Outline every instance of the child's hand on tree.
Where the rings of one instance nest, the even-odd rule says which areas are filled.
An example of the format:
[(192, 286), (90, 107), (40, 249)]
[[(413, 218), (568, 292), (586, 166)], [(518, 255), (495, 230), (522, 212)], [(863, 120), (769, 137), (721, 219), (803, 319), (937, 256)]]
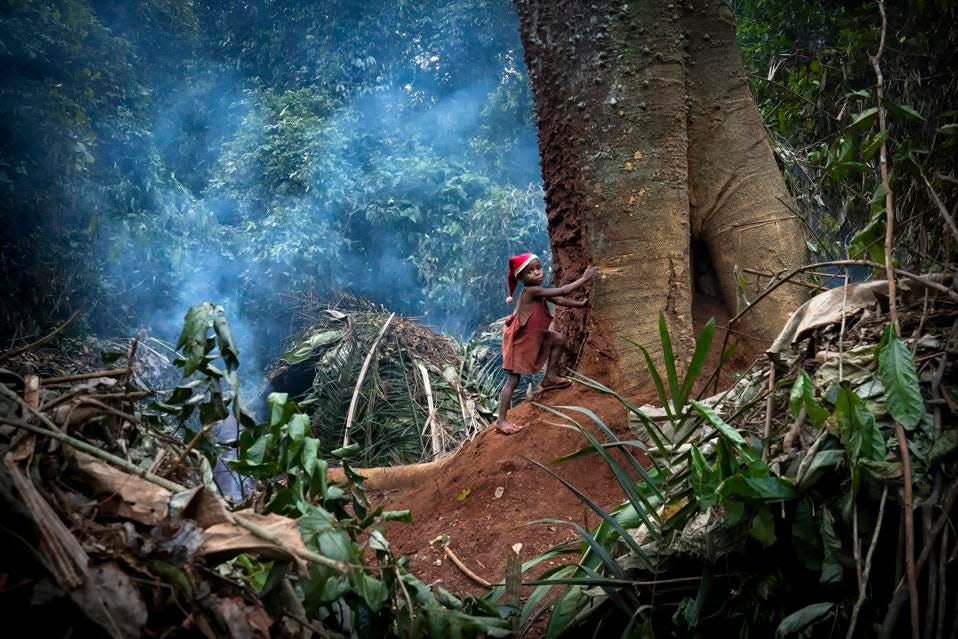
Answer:
[(582, 276), (583, 281), (587, 282), (593, 279), (596, 273), (596, 268), (590, 265), (585, 270)]

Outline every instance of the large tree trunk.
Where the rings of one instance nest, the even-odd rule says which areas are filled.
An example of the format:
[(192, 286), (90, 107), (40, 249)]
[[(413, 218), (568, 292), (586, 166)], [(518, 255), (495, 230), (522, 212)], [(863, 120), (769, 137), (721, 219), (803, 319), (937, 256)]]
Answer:
[[(589, 311), (565, 311), (559, 314), (559, 325), (583, 348), (572, 363), (589, 372), (606, 372), (613, 383), (625, 389), (645, 379), (641, 355), (628, 341), (640, 342), (659, 360), (658, 315), (664, 312), (680, 359), (690, 351), (692, 332), (692, 311), (696, 290), (691, 262), (693, 242), (706, 250), (697, 251), (696, 273), (713, 269), (726, 310), (734, 314), (742, 295), (736, 275), (743, 267), (775, 272), (804, 260), (804, 241), (799, 222), (789, 209), (789, 197), (767, 142), (761, 118), (749, 94), (735, 39), (734, 15), (722, 0), (675, 3), (647, 1), (516, 0), (524, 49), (535, 101), (555, 282), (571, 281), (590, 262), (598, 268)], [(801, 289), (784, 286), (750, 311), (739, 328), (759, 339), (770, 339), (801, 300)]]

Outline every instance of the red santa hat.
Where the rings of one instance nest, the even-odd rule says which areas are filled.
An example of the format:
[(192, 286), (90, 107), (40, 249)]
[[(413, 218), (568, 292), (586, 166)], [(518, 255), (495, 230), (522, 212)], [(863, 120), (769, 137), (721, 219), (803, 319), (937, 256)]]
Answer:
[(506, 299), (506, 304), (511, 304), (514, 300), (513, 295), (518, 282), (517, 278), (521, 271), (529, 265), (533, 260), (537, 260), (538, 256), (532, 253), (523, 253), (509, 258), (508, 263), (508, 285), (509, 295)]

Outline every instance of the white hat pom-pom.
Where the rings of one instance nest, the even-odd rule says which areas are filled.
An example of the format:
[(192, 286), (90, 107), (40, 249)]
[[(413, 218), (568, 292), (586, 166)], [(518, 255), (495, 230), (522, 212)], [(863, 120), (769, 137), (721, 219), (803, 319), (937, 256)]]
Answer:
[(514, 300), (515, 299), (511, 296), (508, 296), (505, 301), (506, 301), (506, 304), (512, 304)]

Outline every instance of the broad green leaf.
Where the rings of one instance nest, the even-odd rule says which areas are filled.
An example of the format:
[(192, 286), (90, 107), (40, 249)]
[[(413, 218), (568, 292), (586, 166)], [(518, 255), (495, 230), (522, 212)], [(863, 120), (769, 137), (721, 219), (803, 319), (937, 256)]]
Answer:
[(229, 324), (226, 316), (221, 314), (215, 317), (213, 324), (214, 331), (218, 339), (219, 343), (220, 354), (226, 365), (227, 371), (235, 371), (239, 366), (239, 350), (234, 342)]
[(742, 436), (738, 431), (728, 424), (710, 407), (696, 400), (691, 400), (691, 404), (695, 410), (725, 437), (731, 441), (741, 446), (745, 446), (746, 442)]
[(852, 116), (852, 120), (847, 129), (863, 129), (871, 126), (876, 121), (878, 113), (878, 107), (871, 107)]
[(363, 573), (357, 580), (357, 591), (369, 607), (374, 612), (378, 612), (389, 599), (389, 592), (384, 583), (368, 574)]
[(883, 103), (888, 113), (894, 117), (899, 119), (913, 121), (924, 121), (925, 119), (922, 115), (911, 106), (898, 104), (885, 97)]
[(259, 438), (255, 442), (245, 454), (244, 459), (246, 461), (259, 464), (264, 462), (267, 454), (272, 451), (273, 445), (273, 434), (266, 434)]
[(311, 437), (305, 437), (304, 439), (301, 460), (302, 458), (302, 466), (306, 476), (312, 479), (318, 468), (320, 444), (318, 439)]
[(842, 552), (841, 540), (834, 530), (834, 518), (828, 510), (823, 507), (821, 518), (821, 530), (824, 552), (820, 583), (840, 583), (844, 570), (843, 566), (837, 556)]
[(352, 543), (346, 532), (335, 527), (335, 517), (320, 506), (310, 505), (306, 514), (299, 518), (298, 522), (304, 544), (315, 551), (331, 559), (348, 562), (351, 558)]
[(342, 330), (335, 329), (323, 331), (314, 334), (283, 355), (281, 359), (288, 364), (293, 365), (297, 364), (309, 359), (315, 349), (337, 341), (343, 337), (344, 333)]
[(887, 129), (868, 136), (861, 144), (860, 151), (860, 155), (863, 161), (869, 161), (879, 150), (881, 146), (888, 138), (888, 131)]
[(831, 449), (827, 450), (819, 450), (809, 464), (804, 474), (801, 478), (799, 486), (800, 490), (806, 490), (814, 485), (824, 474), (830, 470), (834, 470), (845, 458), (845, 451), (840, 449)]
[(784, 638), (791, 634), (802, 632), (812, 625), (822, 620), (831, 611), (835, 604), (830, 602), (823, 602), (810, 605), (790, 614), (781, 621), (776, 631), (776, 638)]
[(288, 396), (288, 393), (270, 393), (267, 400), (270, 411), (270, 426), (276, 426), (282, 423)]
[(803, 562), (805, 566), (811, 570), (820, 571), (822, 566), (822, 550), (818, 525), (813, 514), (814, 502), (810, 497), (804, 496), (798, 502), (792, 522), (791, 537), (797, 558)]
[(789, 482), (780, 478), (772, 476), (758, 478), (754, 477), (747, 477), (737, 474), (722, 481), (717, 488), (718, 494), (722, 496), (723, 500), (731, 498), (744, 501), (761, 502), (776, 502), (791, 499), (797, 496), (794, 486)]
[(209, 349), (207, 349), (207, 335), (210, 317), (213, 313), (215, 308), (209, 301), (190, 307), (185, 316), (183, 326), (175, 348), (183, 353), (184, 357), (183, 368), (184, 377), (191, 375), (204, 363), (204, 358)]
[(893, 326), (889, 324), (878, 347), (879, 376), (885, 388), (885, 405), (892, 417), (906, 428), (912, 428), (920, 422), (925, 412), (925, 407), (912, 354), (905, 344), (897, 335)]
[(750, 535), (758, 541), (764, 546), (770, 546), (776, 542), (774, 515), (768, 507), (761, 507), (751, 522)]
[(201, 424), (206, 425), (223, 420), (229, 415), (229, 411), (223, 401), (222, 395), (216, 393), (209, 402), (205, 402), (199, 405), (200, 415), (200, 420)]
[(387, 551), (389, 549), (389, 545), (388, 541), (382, 533), (378, 530), (372, 530), (369, 534), (369, 539), (368, 541), (369, 547), (375, 550)]
[(381, 514), (384, 521), (395, 521), (412, 522), (413, 520), (412, 511), (408, 509), (403, 510), (389, 511), (385, 511)]
[(809, 375), (803, 370), (799, 370), (789, 396), (789, 411), (792, 417), (797, 417), (803, 405), (806, 410), (806, 414), (811, 422), (816, 426), (821, 426), (828, 417), (828, 412), (815, 400), (813, 395), (814, 385)]
[[(868, 224), (854, 235), (848, 244), (848, 254), (851, 259), (868, 259), (880, 263), (884, 263), (884, 251), (885, 217), (883, 210), (880, 206), (878, 211), (874, 213)], [(884, 198), (883, 191), (878, 197)]]
[(288, 423), (288, 436), (292, 441), (301, 442), (309, 430), (310, 424), (310, 420), (308, 416), (301, 413), (297, 413), (291, 417)]
[(331, 578), (326, 581), (320, 596), (320, 600), (327, 603), (341, 599), (350, 589), (349, 580), (347, 576), (337, 576)]
[(883, 460), (886, 453), (885, 441), (877, 424), (874, 416), (867, 408), (861, 398), (846, 386), (842, 385), (837, 395), (834, 416), (840, 427), (840, 438), (854, 464), (858, 464), (862, 459)]

